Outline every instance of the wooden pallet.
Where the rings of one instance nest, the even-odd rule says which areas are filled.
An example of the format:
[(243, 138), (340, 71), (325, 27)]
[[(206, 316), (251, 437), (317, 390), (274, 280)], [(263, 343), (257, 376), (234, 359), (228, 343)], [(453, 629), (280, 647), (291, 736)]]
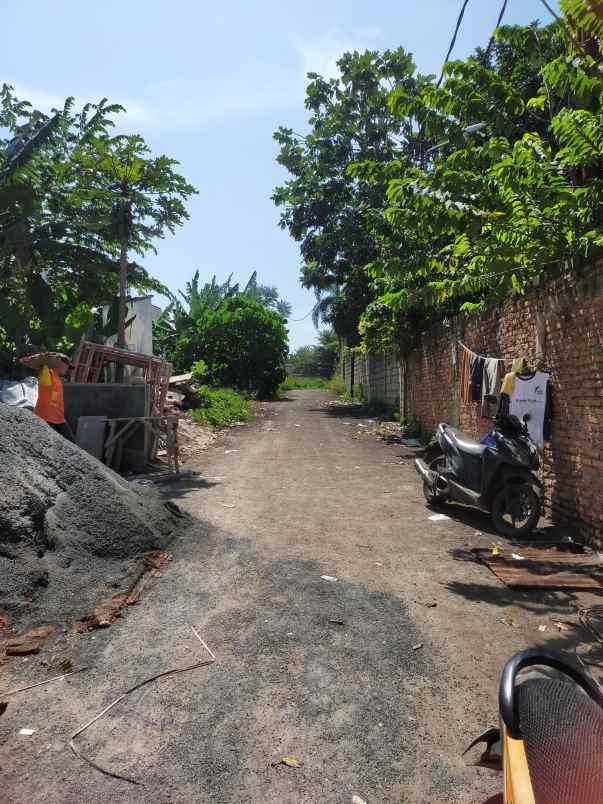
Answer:
[[(492, 555), (492, 550), (476, 548), (472, 551), (494, 574), (502, 582), (507, 586), (517, 588), (527, 587), (566, 589), (603, 589), (603, 562), (595, 555), (548, 550), (542, 550), (519, 547), (513, 550), (506, 550), (498, 555)], [(522, 559), (513, 558), (513, 553)]]
[(151, 416), (163, 416), (172, 368), (171, 364), (161, 358), (86, 341), (82, 341), (77, 349), (74, 361), (74, 367), (71, 377), (71, 382), (88, 383), (95, 383), (101, 380), (103, 370), (106, 364), (113, 363), (141, 369), (144, 381), (150, 387), (150, 408), (148, 412)]
[(160, 439), (165, 441), (169, 469), (179, 475), (178, 417), (173, 415), (165, 416), (131, 417), (107, 419), (108, 428), (103, 448), (103, 457), (104, 463), (117, 471), (121, 469), (123, 451), (127, 441), (142, 427), (144, 431), (144, 455), (147, 460), (152, 460)]

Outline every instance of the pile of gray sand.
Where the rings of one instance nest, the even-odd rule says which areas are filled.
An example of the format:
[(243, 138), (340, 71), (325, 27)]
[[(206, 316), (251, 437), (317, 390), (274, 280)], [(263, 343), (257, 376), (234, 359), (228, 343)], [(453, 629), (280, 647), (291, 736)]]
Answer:
[(27, 410), (0, 404), (0, 612), (7, 614), (10, 624), (69, 623), (88, 614), (97, 600), (122, 588), (128, 573), (133, 571), (133, 560), (150, 550), (165, 549), (182, 524), (155, 488), (126, 481), (93, 457), (54, 432), (47, 424)]

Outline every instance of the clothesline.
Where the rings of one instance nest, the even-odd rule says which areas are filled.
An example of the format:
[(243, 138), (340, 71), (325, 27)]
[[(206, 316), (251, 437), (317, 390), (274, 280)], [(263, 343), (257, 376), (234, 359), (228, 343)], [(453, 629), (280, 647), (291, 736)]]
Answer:
[[(478, 354), (465, 345), (462, 341), (458, 340), (457, 339), (457, 343), (470, 354), (474, 355)], [(494, 358), (492, 359), (500, 360), (504, 362), (506, 361), (502, 358)], [(492, 356), (490, 355), (484, 355), (484, 357), (488, 357), (492, 358)]]

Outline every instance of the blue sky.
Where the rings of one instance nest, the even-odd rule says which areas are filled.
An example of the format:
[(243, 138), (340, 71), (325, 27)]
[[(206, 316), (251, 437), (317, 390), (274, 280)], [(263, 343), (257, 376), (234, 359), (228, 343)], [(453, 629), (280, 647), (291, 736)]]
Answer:
[[(0, 82), (12, 83), (21, 95), (42, 109), (61, 104), (68, 94), (85, 103), (106, 96), (129, 109), (121, 127), (143, 135), (154, 151), (179, 159), (182, 172), (200, 191), (189, 206), (190, 222), (158, 245), (158, 256), (145, 259), (146, 267), (173, 290), (181, 288), (198, 267), (204, 277), (245, 279), (257, 268), (261, 282), (274, 285), (293, 305), (292, 319), (301, 319), (312, 309), (313, 295), (299, 287), (299, 247), (278, 226), (278, 211), (270, 200), (273, 188), (287, 177), (275, 161), (277, 150), (272, 134), (280, 124), (303, 130), (307, 117), (304, 105), (305, 73), (312, 71), (334, 76), (336, 59), (346, 50), (405, 48), (412, 53), (421, 73), (437, 72), (445, 55), (461, 4), (460, 0), (344, 0), (230, 0), (229, 4), (187, 0), (97, 0), (93, 3), (71, 0), (32, 0), (28, 3), (11, 3), (4, 8)], [(453, 55), (461, 57), (487, 41), (503, 0), (471, 0)], [(509, 0), (505, 22), (550, 21), (540, 0)], [(310, 318), (290, 322), (291, 348), (314, 341), (316, 334)]]

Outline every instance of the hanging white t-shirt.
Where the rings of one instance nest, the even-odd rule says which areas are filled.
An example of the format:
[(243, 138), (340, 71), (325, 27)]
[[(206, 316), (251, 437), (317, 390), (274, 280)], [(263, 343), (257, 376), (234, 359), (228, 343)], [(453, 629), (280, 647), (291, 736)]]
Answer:
[(547, 391), (550, 375), (546, 373), (538, 371), (530, 375), (515, 374), (513, 391), (510, 398), (509, 413), (518, 417), (521, 422), (525, 414), (529, 414), (528, 431), (533, 441), (539, 446), (543, 446), (544, 440), (544, 426), (547, 409)]

